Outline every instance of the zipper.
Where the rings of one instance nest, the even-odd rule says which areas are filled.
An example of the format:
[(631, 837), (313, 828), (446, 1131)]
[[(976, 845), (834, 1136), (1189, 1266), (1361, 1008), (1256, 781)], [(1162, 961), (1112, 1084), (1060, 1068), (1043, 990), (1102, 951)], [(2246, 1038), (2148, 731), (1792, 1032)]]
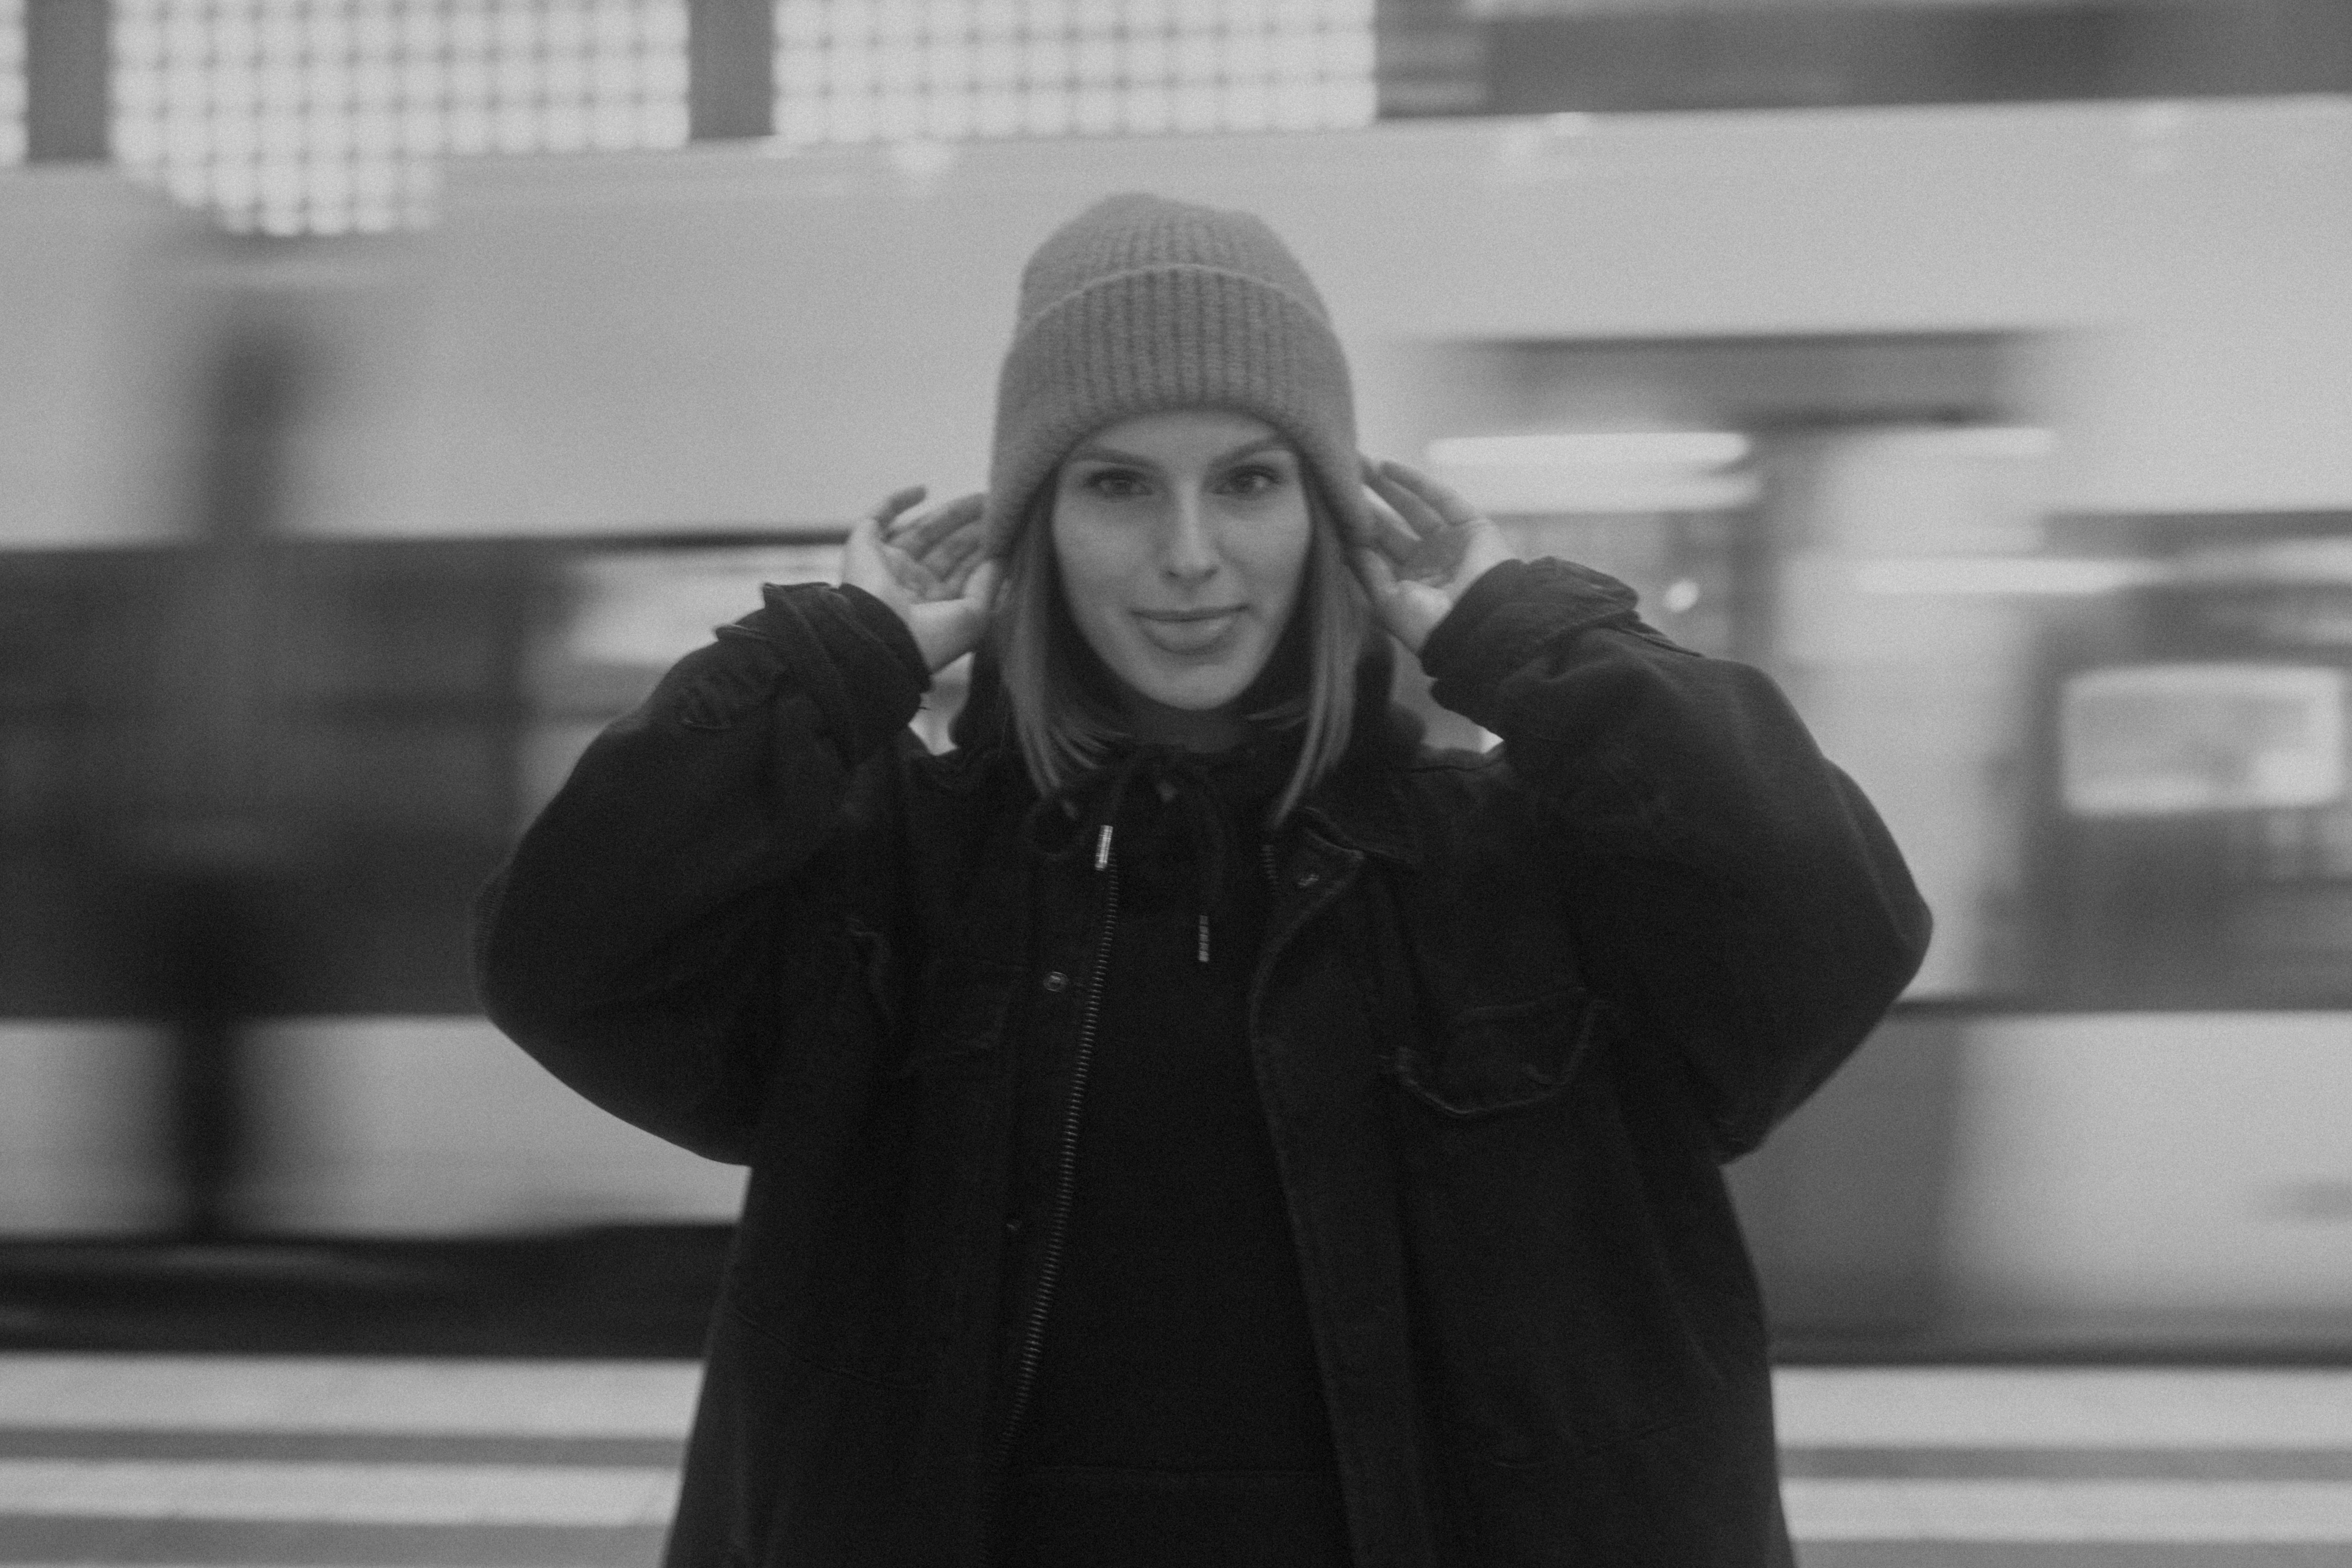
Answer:
[(1082, 1008), (1072, 1087), (1059, 1137), (1057, 1182), (1042, 1263), (1037, 1294), (1027, 1316), (1005, 1425), (999, 1439), (995, 1472), (1001, 1481), (1021, 1419), (1032, 1396), (1041, 1359), (1046, 1319), (1066, 1243), (1066, 1228), (1075, 1200), (1077, 1147), (1082, 1110), (1095, 1046), (1118, 902), (1118, 887), (1109, 824), (1101, 827), (1094, 868), (1105, 875), (1102, 918)]

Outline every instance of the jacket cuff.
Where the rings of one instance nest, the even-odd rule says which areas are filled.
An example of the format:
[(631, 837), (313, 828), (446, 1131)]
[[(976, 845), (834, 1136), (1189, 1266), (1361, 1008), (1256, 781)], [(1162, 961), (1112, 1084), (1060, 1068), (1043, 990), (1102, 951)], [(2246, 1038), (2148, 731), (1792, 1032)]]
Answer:
[(806, 584), (762, 586), (763, 607), (734, 624), (771, 643), (816, 708), (820, 721), (851, 764), (873, 752), (913, 719), (930, 679), (914, 638), (898, 615), (875, 596), (855, 586)]
[(1433, 681), (1432, 696), (1444, 706), (1476, 720), (1492, 710), (1492, 695), (1503, 680), (1538, 655), (1546, 645), (1599, 626), (1637, 631), (1664, 640), (1638, 619), (1635, 592), (1617, 579), (1586, 566), (1553, 558), (1505, 561), (1480, 576), (1430, 634), (1421, 651), (1422, 665)]

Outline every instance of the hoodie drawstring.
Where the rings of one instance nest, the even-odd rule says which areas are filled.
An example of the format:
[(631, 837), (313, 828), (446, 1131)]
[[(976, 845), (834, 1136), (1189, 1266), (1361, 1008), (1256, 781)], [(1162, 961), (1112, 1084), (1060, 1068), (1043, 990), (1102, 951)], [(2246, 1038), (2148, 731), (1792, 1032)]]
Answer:
[(1209, 911), (1213, 907), (1225, 869), (1229, 834), (1215, 790), (1205, 772), (1183, 754), (1143, 747), (1129, 754), (1111, 773), (1099, 808), (1093, 816), (1093, 868), (1098, 874), (1112, 870), (1116, 830), (1130, 784), (1139, 772), (1149, 768), (1163, 805), (1173, 805), (1183, 819), (1197, 870), (1195, 959), (1200, 965), (1211, 963), (1212, 937)]

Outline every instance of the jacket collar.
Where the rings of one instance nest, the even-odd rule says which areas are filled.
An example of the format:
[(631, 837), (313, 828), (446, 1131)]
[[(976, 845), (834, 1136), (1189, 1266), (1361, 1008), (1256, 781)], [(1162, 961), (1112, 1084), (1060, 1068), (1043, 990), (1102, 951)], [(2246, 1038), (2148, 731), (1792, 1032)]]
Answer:
[(1421, 860), (1419, 836), (1403, 798), (1402, 767), (1417, 752), (1423, 732), (1420, 718), (1392, 703), (1393, 656), (1389, 637), (1378, 635), (1359, 666), (1350, 743), (1346, 759), (1309, 794), (1301, 805), (1301, 815), (1339, 844), (1409, 867)]

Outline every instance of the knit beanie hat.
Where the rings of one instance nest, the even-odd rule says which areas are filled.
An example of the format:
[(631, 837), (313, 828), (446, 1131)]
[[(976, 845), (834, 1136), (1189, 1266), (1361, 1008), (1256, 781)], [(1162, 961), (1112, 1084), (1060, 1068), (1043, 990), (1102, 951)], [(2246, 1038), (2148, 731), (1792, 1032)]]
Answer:
[(1001, 372), (986, 516), (991, 554), (1008, 549), (1042, 488), (1076, 443), (1101, 427), (1139, 415), (1189, 406), (1230, 410), (1259, 417), (1288, 438), (1347, 533), (1352, 533), (1363, 505), (1349, 371), (1322, 300), (1302, 268), (1266, 225), (1252, 216), (1130, 193), (1106, 198), (1075, 217), (1045, 240), (1024, 269), (1015, 335)]

